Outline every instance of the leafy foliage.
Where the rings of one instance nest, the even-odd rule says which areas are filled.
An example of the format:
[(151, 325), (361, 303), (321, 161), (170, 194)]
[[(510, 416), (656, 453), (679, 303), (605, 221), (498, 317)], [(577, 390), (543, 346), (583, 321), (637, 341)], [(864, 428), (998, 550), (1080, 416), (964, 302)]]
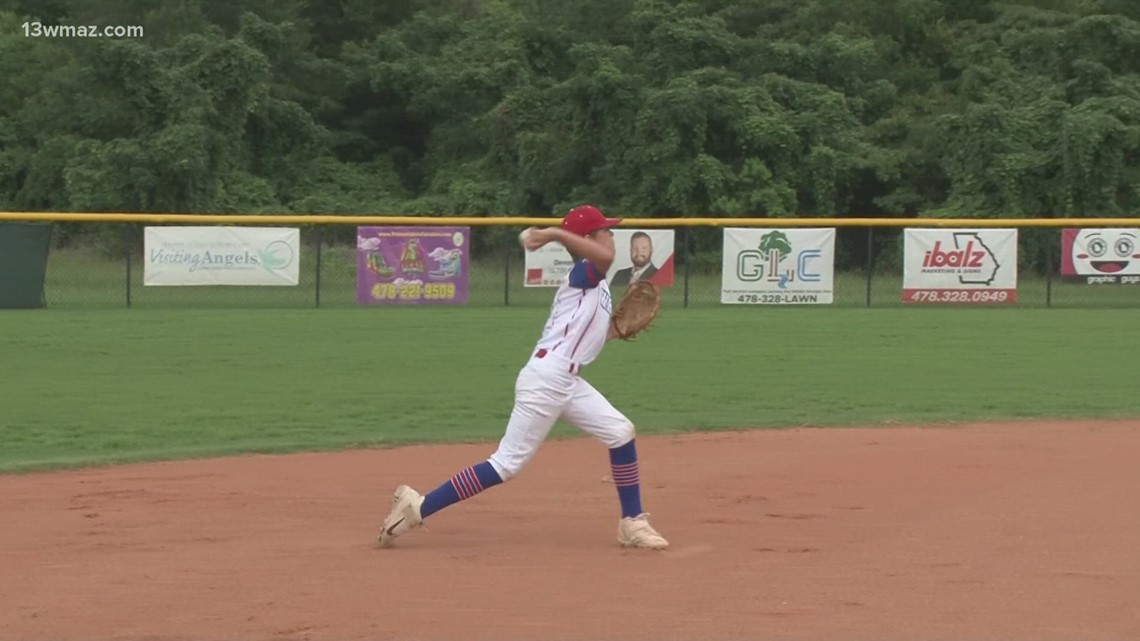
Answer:
[[(573, 4), (518, 0), (281, 1), (19, 0), (0, 20), (0, 205), (17, 210), (469, 214), (555, 214), (586, 200), (624, 215), (821, 216), (1084, 216), (1129, 214), (1140, 202), (1140, 9), (1131, 0), (582, 0)], [(143, 38), (26, 38), (23, 23), (142, 25)]]

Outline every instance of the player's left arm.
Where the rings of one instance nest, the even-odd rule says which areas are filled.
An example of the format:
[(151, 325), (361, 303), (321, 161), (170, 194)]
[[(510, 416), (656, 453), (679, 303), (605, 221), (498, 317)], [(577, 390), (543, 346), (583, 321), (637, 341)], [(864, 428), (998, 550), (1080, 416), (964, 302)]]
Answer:
[(607, 273), (614, 260), (615, 254), (614, 250), (591, 238), (577, 235), (557, 227), (551, 227), (542, 229), (528, 229), (529, 236), (528, 249), (534, 250), (550, 242), (557, 242), (561, 244), (572, 254), (580, 258), (588, 260), (598, 272), (603, 275)]

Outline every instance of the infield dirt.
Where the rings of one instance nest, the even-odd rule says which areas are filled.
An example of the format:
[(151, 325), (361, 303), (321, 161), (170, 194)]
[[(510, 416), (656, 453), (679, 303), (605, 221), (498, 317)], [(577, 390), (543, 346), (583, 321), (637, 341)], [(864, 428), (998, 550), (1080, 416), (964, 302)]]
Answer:
[(1140, 422), (1089, 421), (729, 432), (639, 439), (645, 507), (672, 548), (663, 552), (623, 550), (615, 544), (618, 504), (604, 448), (588, 439), (547, 442), (519, 478), (442, 512), (390, 549), (377, 549), (374, 538), (395, 486), (406, 482), (424, 492), (490, 453), (494, 444), (431, 446), (279, 456), (250, 456), (0, 477), (0, 638), (16, 640), (267, 639), (539, 640), (750, 639), (1140, 639)]

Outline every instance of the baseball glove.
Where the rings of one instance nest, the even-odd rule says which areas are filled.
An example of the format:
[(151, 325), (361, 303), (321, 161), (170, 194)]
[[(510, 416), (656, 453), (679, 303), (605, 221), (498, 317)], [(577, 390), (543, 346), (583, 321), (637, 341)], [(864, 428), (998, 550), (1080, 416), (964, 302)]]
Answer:
[(659, 310), (661, 302), (659, 289), (653, 284), (647, 281), (639, 281), (630, 285), (611, 316), (611, 332), (613, 336), (622, 340), (632, 340), (641, 333), (647, 330), (655, 319)]

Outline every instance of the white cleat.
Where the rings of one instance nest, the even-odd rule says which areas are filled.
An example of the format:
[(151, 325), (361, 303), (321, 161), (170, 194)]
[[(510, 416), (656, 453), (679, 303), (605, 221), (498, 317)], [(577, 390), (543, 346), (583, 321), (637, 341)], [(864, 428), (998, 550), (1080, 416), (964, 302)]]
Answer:
[(423, 521), (419, 510), (425, 498), (407, 485), (401, 485), (395, 491), (393, 497), (393, 505), (389, 513), (383, 522), (378, 540), (382, 547), (390, 547), (396, 538), (412, 529), (420, 526)]
[(648, 513), (643, 513), (635, 517), (624, 517), (619, 523), (618, 540), (622, 547), (653, 549), (664, 549), (668, 547), (668, 542), (648, 523)]

